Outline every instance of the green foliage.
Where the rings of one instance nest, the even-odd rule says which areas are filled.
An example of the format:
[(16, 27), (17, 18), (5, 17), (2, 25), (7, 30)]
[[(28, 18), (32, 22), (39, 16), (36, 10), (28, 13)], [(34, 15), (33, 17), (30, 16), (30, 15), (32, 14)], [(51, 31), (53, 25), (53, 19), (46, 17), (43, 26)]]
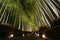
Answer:
[[(3, 3), (10, 8), (12, 8), (16, 11), (15, 15), (18, 17), (19, 17), (19, 20), (17, 21), (22, 21), (27, 23), (27, 22), (31, 25), (36, 25), (34, 23), (34, 19), (35, 11), (34, 13), (35, 4), (35, 0), (4, 0), (2, 1), (6, 3)], [(18, 15), (19, 15), (19, 16), (18, 16)]]
[(30, 25), (34, 25), (34, 19), (35, 11), (34, 13), (35, 4), (35, 0), (23, 0), (21, 4), (22, 8), (21, 6), (22, 10), (21, 12), (22, 16), (21, 14), (22, 18), (22, 20), (25, 22), (29, 22)]

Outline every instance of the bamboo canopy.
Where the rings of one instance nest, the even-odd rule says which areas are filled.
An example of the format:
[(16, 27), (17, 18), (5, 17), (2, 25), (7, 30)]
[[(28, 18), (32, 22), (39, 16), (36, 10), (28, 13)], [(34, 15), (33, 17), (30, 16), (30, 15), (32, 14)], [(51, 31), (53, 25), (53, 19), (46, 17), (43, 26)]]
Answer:
[(40, 26), (41, 27), (51, 28), (51, 26), (54, 20), (59, 19), (60, 17), (60, 1), (58, 0), (0, 0), (0, 23), (3, 24), (7, 25), (11, 25), (15, 28), (19, 30), (25, 31), (29, 31), (36, 30), (34, 31), (39, 30)]

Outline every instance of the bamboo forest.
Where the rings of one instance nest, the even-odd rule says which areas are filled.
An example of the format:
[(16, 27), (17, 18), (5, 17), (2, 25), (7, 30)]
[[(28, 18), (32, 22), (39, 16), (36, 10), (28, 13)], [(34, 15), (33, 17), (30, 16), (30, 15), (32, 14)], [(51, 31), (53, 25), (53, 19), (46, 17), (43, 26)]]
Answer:
[(60, 0), (0, 0), (0, 39), (3, 40), (60, 40)]

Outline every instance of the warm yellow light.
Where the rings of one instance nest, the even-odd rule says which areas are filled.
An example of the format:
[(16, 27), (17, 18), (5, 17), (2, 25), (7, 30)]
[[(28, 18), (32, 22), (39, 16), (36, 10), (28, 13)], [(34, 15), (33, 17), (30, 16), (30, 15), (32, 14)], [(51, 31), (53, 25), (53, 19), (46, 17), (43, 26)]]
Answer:
[(46, 38), (47, 37), (43, 34), (42, 33), (42, 38)]
[(9, 38), (11, 38), (15, 35), (12, 34), (10, 34)]

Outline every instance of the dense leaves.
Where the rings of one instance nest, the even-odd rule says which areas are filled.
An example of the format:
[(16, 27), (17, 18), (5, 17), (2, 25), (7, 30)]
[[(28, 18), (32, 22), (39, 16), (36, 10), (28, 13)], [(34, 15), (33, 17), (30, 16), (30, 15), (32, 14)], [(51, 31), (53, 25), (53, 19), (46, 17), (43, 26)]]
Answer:
[(18, 18), (19, 16), (19, 20), (17, 21), (20, 21), (21, 23), (21, 21), (25, 23), (29, 23), (29, 25), (33, 26), (31, 25), (36, 25), (34, 23), (34, 19), (35, 11), (34, 13), (35, 4), (35, 0), (4, 0), (5, 3), (3, 4), (9, 7), (10, 8), (14, 9), (16, 17)]
[(34, 13), (35, 4), (35, 0), (20, 0), (20, 2), (22, 10), (20, 11), (20, 15), (22, 16), (19, 16), (23, 19), (21, 21), (25, 22), (29, 22), (30, 25), (31, 23), (34, 24), (34, 21), (33, 23), (35, 12)]

